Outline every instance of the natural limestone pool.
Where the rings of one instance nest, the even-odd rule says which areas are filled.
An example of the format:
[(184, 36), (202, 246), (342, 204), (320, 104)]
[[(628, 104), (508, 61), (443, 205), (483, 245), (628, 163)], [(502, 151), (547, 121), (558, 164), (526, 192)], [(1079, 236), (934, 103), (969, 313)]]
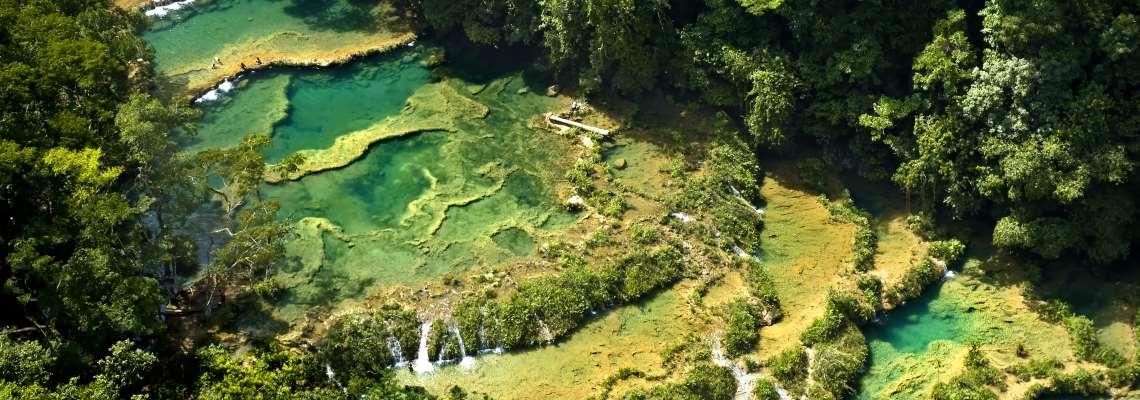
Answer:
[[(345, 0), (320, 1), (308, 0), (199, 0), (188, 6), (154, 21), (143, 37), (155, 50), (154, 62), (156, 70), (180, 85), (195, 89), (211, 86), (222, 78), (240, 72), (242, 63), (251, 68), (257, 67), (258, 57), (265, 64), (324, 64), (344, 60), (355, 54), (382, 51), (414, 39), (408, 28), (399, 18), (399, 12), (386, 2), (364, 2)], [(213, 66), (215, 56), (221, 63)]]
[(538, 243), (579, 218), (560, 207), (554, 188), (575, 142), (542, 129), (540, 114), (558, 105), (559, 99), (533, 93), (519, 71), (484, 71), (461, 78), (440, 73), (434, 79), (425, 60), (437, 50), (419, 45), (381, 56), (372, 56), (332, 69), (280, 68), (246, 74), (220, 100), (199, 105), (203, 112), (193, 135), (186, 133), (180, 138), (188, 152), (233, 146), (247, 133), (270, 135), (274, 143), (262, 152), (270, 164), (300, 150), (320, 166), (305, 175), (262, 186), (263, 197), (281, 204), (280, 217), (296, 222), (298, 237), (288, 244), (288, 264), (275, 279), (287, 289), (274, 306), (270, 322), (292, 322), (309, 310), (345, 305), (364, 298), (374, 290), (399, 285), (411, 286), (444, 275), (530, 256)]
[[(581, 218), (558, 205), (558, 186), (580, 143), (546, 130), (540, 115), (569, 101), (541, 94), (549, 82), (533, 79), (519, 67), (535, 60), (500, 60), (496, 69), (471, 60), (480, 56), (449, 56), (443, 67), (428, 67), (436, 49), (429, 44), (403, 45), (410, 37), (393, 18), (393, 9), (340, 0), (330, 2), (249, 0), (216, 0), (188, 13), (157, 22), (145, 37), (156, 50), (156, 69), (189, 88), (209, 87), (259, 57), (277, 67), (246, 73), (215, 101), (198, 103), (203, 113), (192, 136), (184, 131), (179, 139), (187, 152), (232, 146), (248, 133), (271, 135), (274, 144), (262, 153), (271, 164), (299, 151), (308, 157), (304, 173), (274, 179), (262, 186), (262, 195), (281, 204), (279, 217), (296, 225), (297, 235), (287, 246), (288, 263), (273, 277), (285, 289), (267, 311), (241, 316), (241, 326), (274, 335), (314, 311), (331, 312), (363, 302), (371, 293), (397, 286), (414, 287), (442, 277), (532, 258), (541, 244), (557, 237)], [(548, 397), (584, 397), (594, 394), (596, 385), (621, 367), (637, 367), (656, 373), (662, 350), (694, 327), (678, 317), (687, 306), (675, 290), (665, 290), (638, 304), (607, 311), (558, 344), (522, 352), (481, 357), (476, 369), (442, 368), (430, 377), (401, 372), (402, 381), (426, 386), (441, 394), (451, 383), (504, 398), (525, 398), (536, 390)], [(969, 339), (984, 337), (1005, 347), (1028, 334), (1002, 327), (995, 318), (977, 319), (971, 307), (996, 313), (1014, 303), (964, 304), (980, 291), (1013, 298), (1013, 289), (997, 289), (963, 279), (946, 282), (866, 328), (872, 355), (857, 398), (915, 398), (936, 379), (944, 378)], [(782, 323), (764, 328), (755, 358), (762, 359), (795, 342), (803, 328), (818, 315), (827, 284), (840, 277), (854, 227), (833, 222), (814, 195), (772, 182), (763, 187), (767, 204), (765, 243), (759, 257), (775, 277), (787, 315)], [(665, 169), (640, 142), (627, 142), (606, 156), (631, 163), (614, 175), (654, 196), (665, 194), (651, 177)], [(339, 61), (352, 54), (392, 48), (396, 50), (325, 68), (279, 65)], [(1029, 341), (1034, 351), (1063, 347)], [(225, 67), (208, 68), (216, 55)]]

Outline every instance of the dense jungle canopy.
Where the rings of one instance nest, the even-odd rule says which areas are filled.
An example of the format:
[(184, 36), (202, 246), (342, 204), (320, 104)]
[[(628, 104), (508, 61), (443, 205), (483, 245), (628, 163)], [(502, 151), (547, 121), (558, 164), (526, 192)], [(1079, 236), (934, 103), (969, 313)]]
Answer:
[[(1134, 1), (661, 0), (397, 0), (424, 36), (494, 48), (536, 52), (536, 63), (585, 96), (642, 99), (670, 95), (723, 111), (753, 154), (789, 155), (816, 148), (828, 167), (894, 185), (903, 193), (915, 224), (936, 232), (951, 228), (983, 238), (1028, 264), (1047, 265), (1058, 260), (1090, 265), (1127, 264), (1135, 255), (1140, 187), (1135, 171), (1140, 149), (1140, 4)], [(345, 392), (326, 377), (325, 361), (314, 353), (291, 351), (273, 343), (258, 345), (256, 362), (236, 362), (222, 346), (171, 340), (192, 327), (170, 325), (162, 310), (176, 298), (224, 293), (226, 288), (258, 288), (258, 277), (279, 263), (288, 227), (272, 218), (278, 205), (260, 198), (258, 185), (266, 167), (259, 150), (269, 138), (250, 136), (239, 147), (193, 155), (182, 154), (171, 132), (190, 123), (197, 113), (183, 97), (164, 95), (150, 63), (154, 51), (138, 36), (149, 22), (140, 12), (117, 9), (106, 0), (0, 0), (0, 309), (0, 398), (345, 398)], [(199, 267), (193, 225), (202, 199), (221, 191), (209, 182), (225, 178), (227, 199), (238, 199), (222, 218), (232, 238), (211, 260), (206, 285), (189, 294), (178, 279)], [(370, 398), (429, 398), (424, 390), (396, 384), (387, 370), (367, 370), (343, 385)], [(692, 380), (654, 393), (661, 398), (705, 398), (722, 392), (723, 377), (701, 369)]]

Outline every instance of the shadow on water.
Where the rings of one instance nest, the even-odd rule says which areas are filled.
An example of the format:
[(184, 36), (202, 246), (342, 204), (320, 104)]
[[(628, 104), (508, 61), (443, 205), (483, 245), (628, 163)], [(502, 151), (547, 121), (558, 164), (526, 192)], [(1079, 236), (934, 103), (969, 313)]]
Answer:
[(553, 76), (550, 72), (536, 67), (544, 64), (539, 53), (533, 48), (513, 46), (505, 46), (498, 48), (474, 44), (466, 40), (441, 40), (436, 44), (442, 46), (446, 55), (447, 62), (443, 68), (446, 69), (446, 75), (471, 83), (487, 83), (498, 78), (520, 72), (524, 83), (528, 90), (535, 93), (543, 93), (548, 85), (553, 82)]
[(383, 14), (378, 11), (375, 0), (288, 0), (291, 4), (284, 8), (285, 13), (301, 20), (312, 29), (322, 31), (348, 32), (352, 31), (373, 32), (378, 31), (383, 25)]
[(969, 313), (961, 309), (957, 305), (940, 298), (944, 284), (940, 283), (935, 287), (929, 288), (918, 298), (914, 299), (884, 315), (878, 323), (868, 325), (864, 330), (870, 349), (870, 360), (868, 368), (861, 379), (857, 399), (877, 399), (883, 389), (900, 378), (899, 373), (904, 372), (893, 366), (896, 360), (912, 357), (921, 357), (930, 349), (930, 345), (937, 341), (948, 341), (961, 344), (969, 334), (972, 327)]
[(927, 289), (919, 298), (913, 300), (883, 316), (879, 324), (871, 325), (866, 334), (868, 341), (877, 341), (889, 344), (894, 351), (906, 353), (919, 353), (925, 350), (930, 343), (939, 340), (960, 341), (964, 336), (967, 326), (963, 311), (955, 307), (948, 307), (936, 302), (942, 289), (942, 283), (936, 287)]

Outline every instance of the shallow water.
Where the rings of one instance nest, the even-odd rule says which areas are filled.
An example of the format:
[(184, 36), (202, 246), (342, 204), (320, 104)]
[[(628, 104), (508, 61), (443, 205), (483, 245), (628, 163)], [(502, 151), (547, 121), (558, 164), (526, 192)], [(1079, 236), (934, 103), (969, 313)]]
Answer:
[[(387, 3), (345, 0), (200, 0), (196, 4), (157, 21), (142, 36), (155, 49), (154, 66), (157, 71), (179, 82), (198, 86), (210, 83), (205, 81), (240, 71), (239, 64), (244, 62), (248, 67), (255, 67), (256, 57), (262, 57), (265, 62), (288, 60), (293, 64), (313, 58), (324, 59), (343, 50), (372, 48), (400, 35), (402, 23), (397, 23)], [(212, 65), (215, 57), (219, 57), (220, 65)]]
[[(307, 224), (288, 248), (289, 265), (276, 277), (287, 290), (266, 314), (245, 319), (245, 324), (279, 327), (315, 308), (337, 307), (362, 299), (374, 290), (397, 285), (414, 285), (439, 276), (529, 256), (539, 242), (576, 221), (577, 217), (562, 210), (551, 187), (558, 181), (574, 142), (530, 127), (535, 116), (553, 107), (554, 99), (530, 93), (517, 73), (499, 74), (475, 83), (456, 78), (434, 83), (422, 61), (426, 52), (410, 50), (364, 59), (347, 66), (327, 70), (286, 68), (250, 74), (220, 103), (206, 105), (195, 136), (182, 139), (188, 152), (231, 145), (248, 133), (270, 134), (274, 145), (262, 152), (270, 163), (299, 150), (327, 148), (339, 137), (382, 123), (420, 116), (406, 111), (411, 95), (431, 86), (449, 85), (459, 95), (488, 107), (487, 117), (469, 116), (457, 119), (451, 131), (426, 131), (380, 141), (370, 146), (363, 156), (344, 167), (311, 174), (295, 181), (263, 185), (263, 197), (281, 203), (280, 217)], [(422, 101), (450, 101), (446, 98), (421, 97)], [(443, 113), (467, 112), (445, 107)]]
[[(906, 367), (911, 361), (926, 359), (945, 350), (944, 346), (932, 346), (932, 344), (962, 344), (973, 329), (972, 315), (942, 294), (944, 285), (939, 284), (926, 290), (923, 295), (889, 312), (877, 323), (869, 324), (864, 330), (871, 350), (868, 372), (862, 376), (859, 394), (855, 398), (866, 400), (886, 398), (882, 391), (899, 379), (904, 373), (911, 372)], [(897, 398), (902, 398), (900, 393), (891, 393)]]
[(428, 69), (422, 65), (419, 51), (411, 50), (392, 55), (372, 57), (350, 65), (332, 69), (279, 69), (248, 74), (233, 91), (217, 103), (208, 103), (203, 106), (207, 111), (197, 125), (197, 137), (184, 139), (184, 147), (189, 151), (232, 146), (246, 134), (253, 133), (269, 135), (274, 139), (271, 147), (262, 152), (268, 162), (275, 162), (299, 150), (327, 148), (339, 136), (368, 127), (399, 112), (415, 90), (430, 82)]

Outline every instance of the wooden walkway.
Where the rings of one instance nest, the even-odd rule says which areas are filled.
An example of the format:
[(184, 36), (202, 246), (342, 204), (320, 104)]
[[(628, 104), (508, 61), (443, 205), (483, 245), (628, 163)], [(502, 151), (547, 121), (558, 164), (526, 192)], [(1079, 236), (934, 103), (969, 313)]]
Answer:
[(546, 115), (549, 122), (578, 128), (596, 133), (603, 136), (608, 136), (611, 131), (604, 129), (587, 125), (574, 121), (559, 117), (551, 113), (547, 113)]

